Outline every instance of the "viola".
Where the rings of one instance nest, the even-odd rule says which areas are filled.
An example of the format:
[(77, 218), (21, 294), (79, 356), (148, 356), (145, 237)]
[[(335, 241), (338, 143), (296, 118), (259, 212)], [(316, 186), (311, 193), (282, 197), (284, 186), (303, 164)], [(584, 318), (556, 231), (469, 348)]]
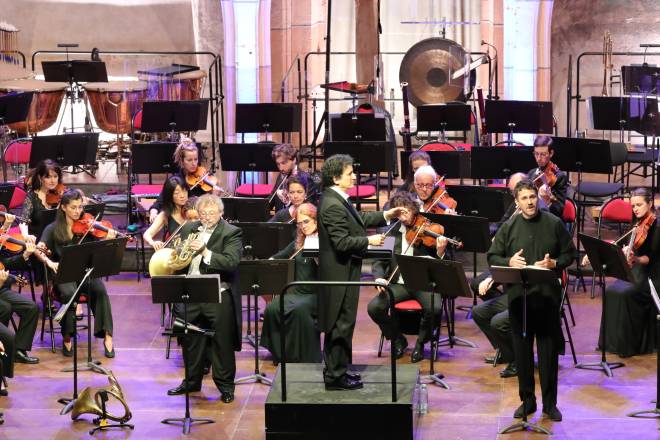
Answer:
[[(27, 286), (28, 282), (24, 277), (23, 277), (19, 275), (15, 275), (10, 273), (8, 275), (8, 279), (11, 279), (15, 281), (19, 287)], [(0, 262), (0, 271), (6, 270), (4, 264)]]
[(84, 237), (88, 233), (99, 239), (104, 239), (110, 231), (114, 231), (117, 237), (126, 237), (132, 242), (133, 237), (120, 232), (113, 228), (112, 223), (106, 220), (97, 221), (90, 213), (84, 213), (81, 218), (73, 222), (72, 229), (72, 234)]
[(218, 179), (214, 176), (202, 166), (198, 166), (196, 170), (192, 173), (186, 176), (186, 181), (188, 185), (190, 190), (198, 186), (205, 192), (209, 192), (218, 186)]
[(46, 191), (46, 204), (50, 206), (56, 206), (60, 204), (63, 193), (68, 189), (64, 185), (60, 183), (53, 189)]
[(444, 187), (438, 185), (429, 198), (423, 204), (423, 211), (428, 213), (445, 214), (448, 209), (455, 209), (457, 206), (457, 201), (449, 195)]
[(447, 238), (448, 242), (458, 248), (462, 247), (462, 242), (444, 236), (444, 228), (441, 224), (433, 223), (421, 215), (417, 215), (414, 220), (413, 224), (409, 226), (407, 224), (406, 241), (410, 244), (415, 246), (422, 244), (427, 247), (435, 247), (437, 237), (443, 237)]
[(633, 248), (636, 250), (640, 248), (644, 243), (648, 235), (649, 229), (656, 219), (655, 214), (649, 212), (643, 219), (638, 222), (635, 228), (635, 237), (633, 243)]
[[(534, 185), (538, 188), (545, 184), (550, 190), (554, 186), (557, 180), (557, 175), (560, 171), (556, 164), (550, 161), (543, 170), (539, 170), (538, 174), (533, 180)], [(550, 203), (554, 197), (552, 193), (548, 199), (549, 200), (545, 200), (546, 203)]]
[[(0, 235), (0, 247), (3, 247), (9, 251), (15, 253), (23, 251), (27, 245), (24, 236), (20, 233), (7, 233)], [(51, 255), (51, 252), (45, 245), (41, 244), (35, 249), (34, 254), (40, 261), (44, 262), (46, 261), (46, 257)]]
[[(4, 205), (0, 204), (0, 217), (5, 217), (5, 213), (9, 212), (8, 211), (7, 207)], [(15, 219), (27, 224), (31, 224), (31, 220), (15, 215)]]

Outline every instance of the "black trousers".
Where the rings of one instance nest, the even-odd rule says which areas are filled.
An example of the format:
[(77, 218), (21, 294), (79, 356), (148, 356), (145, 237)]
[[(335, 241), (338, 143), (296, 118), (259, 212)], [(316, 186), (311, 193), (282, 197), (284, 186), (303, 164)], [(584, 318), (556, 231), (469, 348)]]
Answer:
[(549, 296), (535, 295), (528, 295), (527, 300), (527, 327), (526, 336), (523, 338), (523, 298), (519, 297), (512, 300), (509, 306), (511, 327), (516, 364), (518, 369), (519, 394), (521, 401), (528, 402), (535, 401), (534, 360), (533, 343), (536, 338), (539, 363), (539, 374), (544, 408), (551, 408), (557, 405), (558, 365), (559, 344), (557, 338), (561, 333), (559, 309), (558, 301)]
[(5, 355), (0, 357), (0, 363), (2, 370), (2, 376), (8, 377), (10, 378), (14, 376), (14, 367), (15, 349), (16, 351), (14, 333), (6, 326), (0, 322), (0, 341), (3, 345), (5, 350)]
[(348, 371), (348, 366), (352, 361), (352, 341), (356, 320), (359, 295), (359, 288), (348, 288), (345, 296), (336, 321), (334, 325), (330, 331), (325, 332), (323, 349), (325, 366), (324, 373), (324, 378), (325, 382), (330, 382), (343, 376)]
[[(183, 353), (188, 366), (188, 375), (186, 379), (189, 384), (194, 385), (201, 383), (206, 357), (210, 357), (212, 368), (212, 378), (217, 388), (222, 392), (233, 392), (236, 367), (234, 348), (236, 325), (232, 299), (230, 291), (225, 289), (222, 293), (222, 302), (218, 304), (194, 304), (189, 306), (189, 322), (206, 329), (214, 329), (215, 333), (214, 337), (199, 335), (190, 335), (180, 338), (183, 348)], [(177, 317), (184, 318), (183, 304), (175, 304), (175, 313)]]
[[(113, 331), (113, 321), (110, 300), (105, 286), (102, 279), (94, 278), (89, 281), (88, 285), (84, 285), (81, 290), (84, 295), (88, 297), (89, 305), (94, 316), (94, 336), (98, 338), (104, 338), (106, 333), (112, 335)], [(62, 336), (70, 336), (75, 328), (75, 310), (70, 309), (60, 323)], [(65, 303), (70, 300), (77, 287), (77, 283), (73, 282), (56, 285), (55, 287), (60, 296), (61, 301)]]
[(514, 361), (513, 343), (509, 316), (508, 299), (506, 294), (502, 294), (475, 306), (472, 309), (472, 317), (474, 321), (479, 328), (486, 336), (493, 347), (500, 350), (501, 360), (507, 363)]
[(27, 351), (31, 350), (34, 336), (37, 326), (39, 314), (39, 310), (37, 304), (30, 299), (8, 289), (0, 290), (0, 323), (8, 328), (12, 313), (16, 313), (19, 317), (20, 321), (14, 337), (16, 350), (22, 350)]
[[(404, 285), (391, 283), (390, 286), (393, 292), (395, 304), (406, 300), (413, 299), (417, 300), (420, 304), (423, 310), (417, 342), (421, 344), (427, 342), (430, 338), (432, 333), (430, 328), (431, 316), (431, 292), (414, 291), (407, 289)], [(368, 314), (379, 327), (384, 336), (388, 339), (395, 339), (401, 335), (399, 327), (396, 319), (392, 319), (388, 316), (387, 311), (389, 303), (389, 298), (387, 292), (381, 292), (368, 303)], [(436, 326), (440, 324), (441, 313), (442, 309), (442, 298), (439, 294), (435, 294), (434, 303), (435, 314), (433, 322)]]

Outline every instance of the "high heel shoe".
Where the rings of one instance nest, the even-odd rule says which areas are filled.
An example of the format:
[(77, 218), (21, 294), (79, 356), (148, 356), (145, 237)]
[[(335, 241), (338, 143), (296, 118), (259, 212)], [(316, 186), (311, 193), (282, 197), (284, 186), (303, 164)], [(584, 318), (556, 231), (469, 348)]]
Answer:
[(114, 346), (113, 346), (112, 350), (109, 351), (106, 346), (104, 341), (103, 345), (104, 347), (104, 354), (106, 358), (113, 358), (115, 357), (115, 353)]
[(72, 357), (73, 355), (73, 353), (72, 348), (67, 348), (65, 343), (63, 341), (62, 349), (62, 353), (64, 357)]

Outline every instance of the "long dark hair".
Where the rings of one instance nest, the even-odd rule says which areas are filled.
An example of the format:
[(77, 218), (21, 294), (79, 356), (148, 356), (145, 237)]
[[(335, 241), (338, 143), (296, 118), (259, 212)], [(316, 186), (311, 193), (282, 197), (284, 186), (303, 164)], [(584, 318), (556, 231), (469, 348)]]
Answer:
[(50, 159), (45, 159), (40, 161), (32, 171), (29, 176), (30, 182), (30, 189), (35, 192), (41, 188), (41, 178), (45, 178), (49, 176), (50, 171), (54, 171), (58, 176), (58, 183), (62, 183), (62, 171), (60, 166), (54, 161)]
[(166, 181), (163, 187), (162, 193), (163, 209), (166, 214), (170, 217), (176, 210), (176, 206), (174, 202), (173, 197), (174, 192), (178, 186), (188, 194), (188, 186), (180, 176), (170, 176)]
[(55, 242), (60, 243), (60, 244), (69, 241), (69, 228), (66, 219), (66, 215), (63, 209), (64, 207), (69, 205), (72, 201), (82, 201), (84, 197), (82, 191), (75, 189), (68, 189), (63, 193), (60, 204), (57, 210), (53, 235)]

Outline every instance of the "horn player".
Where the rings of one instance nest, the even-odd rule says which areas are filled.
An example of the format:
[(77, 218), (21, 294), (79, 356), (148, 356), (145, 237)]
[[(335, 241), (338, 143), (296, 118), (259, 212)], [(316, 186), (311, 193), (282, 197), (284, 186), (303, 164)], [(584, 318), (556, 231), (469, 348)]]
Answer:
[[(236, 272), (242, 252), (242, 235), (240, 229), (227, 223), (222, 217), (224, 208), (222, 200), (216, 195), (208, 194), (198, 198), (195, 207), (198, 212), (200, 220), (185, 225), (180, 232), (183, 241), (193, 232), (199, 236), (189, 244), (190, 249), (196, 253), (187, 269), (187, 275), (212, 274), (221, 274), (221, 303), (192, 304), (188, 306), (188, 322), (203, 328), (212, 329), (216, 334), (212, 337), (188, 334), (181, 342), (188, 367), (188, 375), (178, 387), (168, 390), (168, 395), (177, 395), (184, 394), (187, 387), (189, 392), (201, 391), (205, 356), (210, 355), (213, 381), (221, 394), (221, 399), (225, 404), (234, 401), (234, 380), (236, 368), (234, 351), (241, 351), (241, 298), (237, 287), (238, 277)], [(183, 318), (183, 304), (175, 304), (175, 315)]]

